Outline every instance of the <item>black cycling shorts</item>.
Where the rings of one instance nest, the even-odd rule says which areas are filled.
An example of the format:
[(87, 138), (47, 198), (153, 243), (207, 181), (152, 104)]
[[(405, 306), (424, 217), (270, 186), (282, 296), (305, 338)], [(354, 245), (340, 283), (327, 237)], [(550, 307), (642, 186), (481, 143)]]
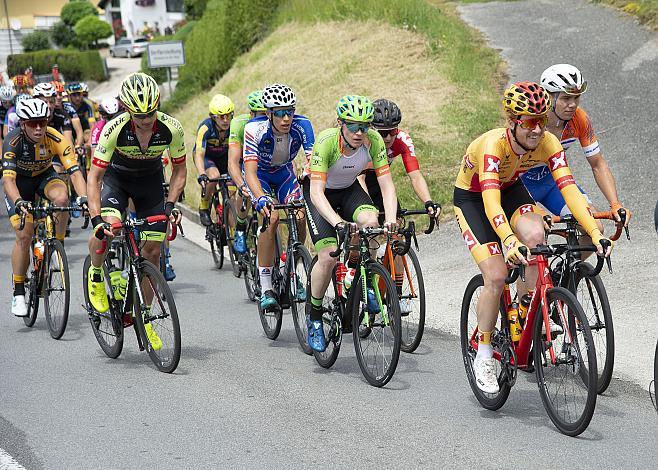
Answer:
[[(55, 184), (61, 184), (66, 186), (66, 184), (52, 167), (40, 174), (35, 176), (16, 175), (16, 185), (21, 198), (34, 203), (37, 195), (43, 198), (47, 199), (46, 194), (46, 189)], [(17, 227), (20, 223), (20, 216), (15, 213), (15, 208), (14, 201), (10, 201), (5, 194), (5, 203), (12, 226)], [(26, 222), (32, 222), (31, 214), (26, 217)]]
[[(347, 188), (339, 189), (325, 189), (325, 196), (332, 207), (343, 220), (350, 222), (355, 222), (359, 213), (364, 210), (377, 211), (377, 208), (373, 204), (371, 199), (361, 186), (357, 180), (352, 185)], [(318, 251), (324, 248), (337, 245), (337, 240), (335, 228), (328, 222), (324, 218), (313, 204), (311, 200), (310, 189), (310, 178), (304, 178), (302, 185), (304, 200), (306, 206), (307, 222), (316, 251)]]
[[(367, 170), (365, 173), (365, 183), (369, 194), (374, 204), (377, 208), (380, 213), (383, 213), (385, 210), (382, 197), (381, 188), (378, 183), (376, 174), (374, 170)], [(380, 214), (378, 217), (380, 225), (383, 225), (385, 218), (385, 214)], [(399, 214), (400, 210), (400, 203), (398, 198), (397, 201), (397, 206), (396, 213)]]

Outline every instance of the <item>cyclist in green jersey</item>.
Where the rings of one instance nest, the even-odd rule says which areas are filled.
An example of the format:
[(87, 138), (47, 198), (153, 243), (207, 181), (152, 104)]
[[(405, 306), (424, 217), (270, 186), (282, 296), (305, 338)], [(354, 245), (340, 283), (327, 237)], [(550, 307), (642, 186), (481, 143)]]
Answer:
[[(386, 148), (382, 137), (371, 126), (374, 116), (374, 107), (366, 96), (348, 95), (341, 98), (337, 105), (338, 127), (325, 130), (319, 136), (314, 146), (310, 170), (312, 176), (303, 180), (303, 188), (308, 224), (318, 257), (311, 273), (311, 312), (307, 319), (308, 343), (315, 351), (325, 351), (326, 343), (322, 323), (322, 300), (331, 278), (331, 274), (337, 260), (329, 255), (337, 246), (337, 233), (342, 233), (355, 223), (360, 228), (378, 226), (378, 210), (357, 179), (360, 173), (371, 164), (377, 176), (377, 180), (381, 188), (385, 213), (385, 226), (390, 232), (397, 229), (396, 218), (397, 198), (386, 154)], [(378, 307), (373, 291), (368, 289), (368, 310), (373, 311)]]
[[(91, 261), (88, 280), (90, 302), (95, 310), (101, 313), (109, 309), (102, 268), (105, 252), (98, 254), (102, 238), (114, 236), (109, 229), (111, 224), (120, 221), (128, 205), (128, 200), (132, 198), (138, 219), (165, 213), (172, 223), (180, 223), (181, 215), (175, 204), (184, 188), (186, 177), (184, 131), (179, 121), (157, 110), (160, 94), (158, 86), (153, 78), (143, 73), (132, 73), (121, 84), (119, 99), (128, 111), (118, 116), (106, 125), (94, 153), (87, 183), (89, 206), (93, 229), (89, 242)], [(143, 242), (141, 253), (148, 260), (157, 266), (159, 262), (160, 246), (166, 236), (166, 223), (148, 225), (147, 230), (140, 230), (140, 237)], [(165, 204), (161, 155), (168, 149), (172, 166), (168, 196)], [(150, 325), (145, 325), (147, 334), (154, 349), (161, 348), (161, 342)], [(153, 293), (149, 289), (145, 293), (147, 306), (151, 302)]]
[[(234, 117), (231, 123), (229, 134), (228, 170), (233, 181), (238, 188), (238, 192), (235, 195), (237, 214), (237, 219), (234, 243), (234, 251), (241, 254), (246, 252), (246, 245), (245, 236), (247, 212), (251, 203), (251, 193), (244, 179), (242, 157), (243, 153), (244, 129), (248, 121), (255, 117), (265, 115), (266, 109), (262, 101), (262, 91), (258, 90), (248, 94), (247, 101), (250, 112), (247, 114), (242, 114)], [(243, 205), (246, 209), (242, 210)], [(242, 197), (243, 201), (239, 200)]]

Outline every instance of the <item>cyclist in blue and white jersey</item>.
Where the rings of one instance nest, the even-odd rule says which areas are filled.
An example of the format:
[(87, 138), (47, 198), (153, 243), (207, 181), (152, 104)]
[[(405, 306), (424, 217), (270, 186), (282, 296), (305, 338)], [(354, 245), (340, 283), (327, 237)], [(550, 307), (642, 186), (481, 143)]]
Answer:
[[(310, 121), (306, 117), (295, 114), (296, 98), (294, 93), (287, 85), (275, 83), (264, 88), (262, 99), (267, 114), (250, 120), (245, 127), (243, 156), (246, 180), (252, 194), (254, 206), (259, 213), (266, 217), (271, 217), (270, 224), (265, 232), (260, 235), (258, 243), (258, 262), (262, 294), (260, 300), (261, 309), (278, 308), (278, 301), (273, 293), (271, 275), (274, 263), (274, 250), (275, 236), (278, 224), (278, 214), (269, 208), (275, 200), (284, 203), (297, 199), (302, 199), (302, 192), (295, 171), (293, 161), (302, 147), (308, 161), (310, 159), (314, 142), (314, 132)], [(306, 233), (304, 218), (298, 220), (299, 240), (304, 241)]]

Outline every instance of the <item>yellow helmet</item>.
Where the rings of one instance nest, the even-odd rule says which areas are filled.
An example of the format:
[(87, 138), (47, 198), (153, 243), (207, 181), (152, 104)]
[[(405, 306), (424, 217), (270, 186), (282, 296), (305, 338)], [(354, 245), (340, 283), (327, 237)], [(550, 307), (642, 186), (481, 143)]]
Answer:
[(214, 95), (209, 104), (209, 111), (210, 115), (224, 115), (228, 114), (233, 113), (235, 108), (234, 104), (230, 98), (224, 95), (219, 94)]
[(157, 82), (150, 76), (144, 73), (132, 73), (122, 82), (119, 95), (119, 99), (130, 112), (135, 113), (149, 113), (155, 110), (159, 104), (160, 94), (159, 88)]
[(513, 84), (505, 90), (503, 97), (503, 104), (505, 109), (518, 116), (522, 115), (539, 116), (547, 114), (551, 107), (551, 99), (549, 93), (542, 88), (539, 84), (532, 82), (526, 81), (524, 82), (518, 82)]

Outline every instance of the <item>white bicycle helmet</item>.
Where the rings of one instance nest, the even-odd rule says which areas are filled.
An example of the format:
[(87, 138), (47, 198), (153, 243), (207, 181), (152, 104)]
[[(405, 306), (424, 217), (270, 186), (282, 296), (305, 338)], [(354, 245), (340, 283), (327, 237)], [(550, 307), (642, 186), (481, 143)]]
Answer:
[(541, 76), (540, 83), (543, 88), (550, 93), (564, 92), (569, 95), (579, 95), (584, 93), (587, 88), (587, 82), (583, 80), (581, 72), (574, 66), (567, 64), (556, 64), (546, 69)]
[(262, 101), (266, 108), (283, 107), (294, 107), (296, 104), (296, 97), (291, 88), (284, 84), (277, 83), (266, 86), (263, 90)]
[(99, 111), (110, 116), (114, 115), (119, 112), (120, 108), (119, 103), (117, 99), (113, 97), (109, 98), (104, 98), (99, 105)]
[(42, 100), (29, 97), (29, 98), (20, 100), (16, 106), (16, 113), (20, 120), (25, 121), (30, 120), (49, 119), (50, 111), (48, 105)]
[(55, 87), (50, 83), (39, 83), (33, 88), (32, 95), (34, 98), (41, 97), (48, 98), (55, 97), (57, 93)]
[(3, 85), (5, 86), (0, 86), (0, 100), (5, 101), (12, 101), (14, 98), (16, 94), (15, 89), (11, 86)]

